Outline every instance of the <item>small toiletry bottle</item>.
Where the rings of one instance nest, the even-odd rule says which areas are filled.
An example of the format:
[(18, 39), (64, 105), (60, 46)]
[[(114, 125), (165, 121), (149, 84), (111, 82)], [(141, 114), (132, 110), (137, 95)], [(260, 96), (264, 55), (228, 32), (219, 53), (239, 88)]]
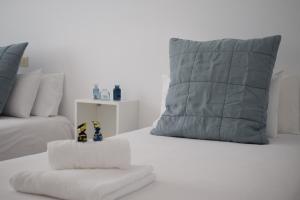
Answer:
[(120, 85), (115, 85), (115, 87), (113, 91), (113, 100), (118, 101), (122, 100), (121, 99), (121, 90), (119, 86)]
[(99, 99), (100, 97), (100, 92), (99, 88), (97, 84), (95, 84), (93, 90), (93, 98), (95, 99)]
[(101, 100), (105, 100), (109, 101), (110, 99), (110, 93), (108, 89), (103, 89), (101, 92)]

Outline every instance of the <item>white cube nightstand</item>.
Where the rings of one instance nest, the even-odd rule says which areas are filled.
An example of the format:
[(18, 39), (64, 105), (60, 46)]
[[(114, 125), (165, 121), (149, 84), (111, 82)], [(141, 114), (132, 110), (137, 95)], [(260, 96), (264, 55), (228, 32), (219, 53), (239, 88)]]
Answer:
[(75, 101), (75, 138), (77, 138), (77, 132), (76, 127), (82, 123), (86, 122), (88, 126), (86, 132), (89, 139), (93, 138), (94, 133), (94, 129), (91, 121), (96, 120), (100, 122), (101, 126), (101, 132), (104, 137), (108, 137), (116, 135), (125, 132), (137, 129), (138, 127), (138, 101), (107, 101), (88, 99), (79, 99)]

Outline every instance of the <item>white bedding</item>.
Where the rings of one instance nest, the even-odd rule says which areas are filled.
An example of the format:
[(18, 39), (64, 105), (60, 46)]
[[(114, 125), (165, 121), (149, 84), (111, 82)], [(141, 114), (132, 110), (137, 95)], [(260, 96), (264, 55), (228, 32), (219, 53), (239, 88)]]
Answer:
[[(271, 139), (270, 144), (266, 145), (253, 145), (224, 142), (197, 140), (157, 136), (149, 135), (150, 128), (145, 128), (140, 130), (121, 135), (117, 137), (126, 137), (129, 139), (132, 151), (132, 158), (133, 164), (149, 164), (153, 166), (156, 177), (156, 182), (145, 188), (122, 198), (124, 200), (165, 200), (169, 199), (176, 200), (180, 200), (184, 199), (189, 200), (197, 199), (210, 200), (283, 200), (300, 200), (300, 135), (280, 134), (276, 139)], [(47, 197), (24, 194), (15, 192), (9, 185), (8, 181), (11, 176), (17, 172), (25, 169), (38, 170), (48, 169), (47, 153), (43, 153), (0, 162), (0, 199), (13, 200), (35, 200), (52, 199)]]
[(69, 200), (112, 200), (133, 192), (147, 186), (154, 181), (155, 175), (152, 173), (153, 169), (151, 166), (132, 166), (125, 170), (112, 168), (108, 169), (79, 169), (57, 170), (36, 171), (30, 170), (26, 170), (18, 173), (10, 179), (11, 186), (17, 191), (28, 193), (44, 195)]
[(47, 142), (60, 139), (69, 139), (73, 137), (73, 129), (71, 123), (66, 118), (61, 116), (51, 117), (47, 118), (34, 116), (29, 118), (22, 118), (8, 117), (0, 116), (0, 160), (4, 160), (22, 156), (30, 154), (38, 153), (46, 151)]

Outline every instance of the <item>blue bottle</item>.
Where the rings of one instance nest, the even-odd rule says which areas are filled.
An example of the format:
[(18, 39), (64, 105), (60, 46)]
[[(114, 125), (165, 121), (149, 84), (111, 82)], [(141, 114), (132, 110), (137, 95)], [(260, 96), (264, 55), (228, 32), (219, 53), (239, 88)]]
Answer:
[(101, 141), (103, 140), (103, 136), (100, 131), (101, 130), (100, 123), (97, 121), (92, 121), (95, 131), (95, 133), (93, 139), (93, 140), (97, 142), (97, 141)]
[(120, 85), (115, 85), (115, 88), (113, 90), (113, 100), (118, 101), (122, 100), (121, 99), (121, 90), (119, 86)]
[(93, 98), (96, 99), (100, 99), (100, 90), (97, 84), (95, 84), (93, 90)]

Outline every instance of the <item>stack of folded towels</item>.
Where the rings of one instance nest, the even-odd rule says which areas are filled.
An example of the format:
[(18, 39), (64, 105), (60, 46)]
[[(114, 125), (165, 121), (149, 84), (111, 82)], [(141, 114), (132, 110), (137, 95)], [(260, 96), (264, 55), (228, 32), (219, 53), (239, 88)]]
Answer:
[(63, 199), (72, 200), (104, 199), (109, 200), (119, 198), (127, 194), (140, 189), (154, 181), (155, 177), (151, 166), (137, 166), (131, 165), (130, 156), (130, 148), (128, 140), (119, 138), (112, 137), (99, 142), (95, 142), (79, 143), (75, 141), (69, 140), (56, 141), (48, 143), (48, 152), (49, 164), (53, 170), (43, 171), (31, 171), (29, 170), (20, 172), (11, 177), (10, 182), (11, 186), (17, 191), (21, 192), (48, 196)]

